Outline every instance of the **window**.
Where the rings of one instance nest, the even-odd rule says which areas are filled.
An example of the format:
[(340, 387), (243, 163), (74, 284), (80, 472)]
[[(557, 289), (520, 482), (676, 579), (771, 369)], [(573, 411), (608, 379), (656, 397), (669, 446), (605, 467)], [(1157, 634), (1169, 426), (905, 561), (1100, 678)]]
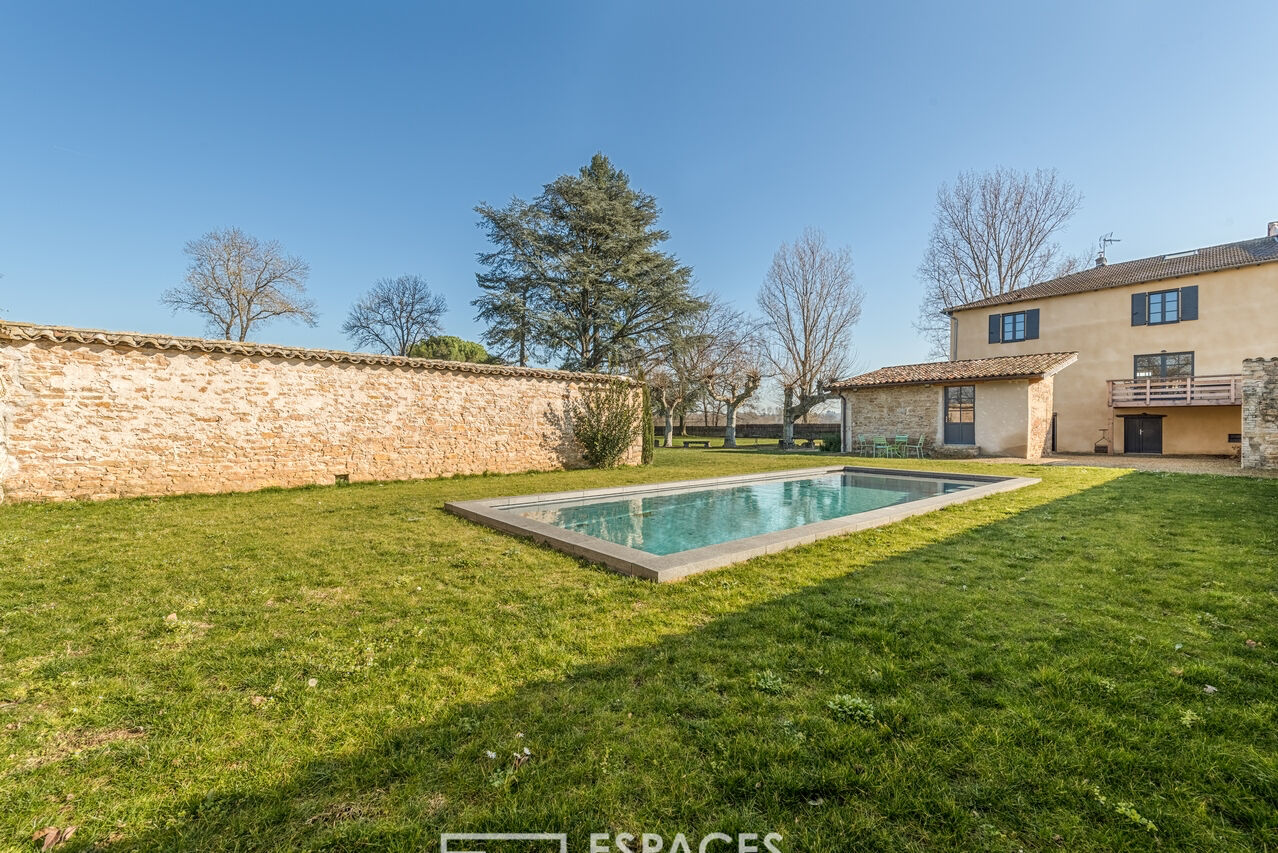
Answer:
[(1194, 352), (1177, 352), (1140, 355), (1134, 356), (1134, 379), (1156, 379), (1172, 377), (1192, 377), (1194, 373)]
[(975, 445), (974, 429), (975, 413), (975, 385), (945, 387), (944, 392), (945, 415), (944, 432), (944, 440), (946, 445)]
[(989, 326), (989, 335), (988, 342), (992, 344), (1016, 342), (1039, 339), (1040, 309), (1029, 309), (1025, 311), (1002, 314), (988, 314)]
[(1025, 312), (1002, 314), (1002, 342), (1025, 341), (1026, 323), (1026, 316)]
[(1179, 289), (1148, 293), (1148, 324), (1152, 325), (1178, 322), (1180, 318), (1179, 303), (1180, 292)]
[(1153, 292), (1140, 292), (1131, 294), (1131, 325), (1157, 325), (1197, 320), (1199, 297), (1197, 284), (1176, 289)]

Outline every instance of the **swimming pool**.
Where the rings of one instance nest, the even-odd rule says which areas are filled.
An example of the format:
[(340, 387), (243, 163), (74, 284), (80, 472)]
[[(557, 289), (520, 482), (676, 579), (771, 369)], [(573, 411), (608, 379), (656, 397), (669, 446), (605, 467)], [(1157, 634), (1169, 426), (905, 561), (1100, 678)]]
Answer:
[(448, 511), (501, 530), (533, 538), (564, 551), (599, 562), (621, 571), (662, 582), (834, 535), (885, 524), (938, 508), (1039, 482), (1033, 479), (872, 468), (836, 467), (659, 484), (447, 503)]

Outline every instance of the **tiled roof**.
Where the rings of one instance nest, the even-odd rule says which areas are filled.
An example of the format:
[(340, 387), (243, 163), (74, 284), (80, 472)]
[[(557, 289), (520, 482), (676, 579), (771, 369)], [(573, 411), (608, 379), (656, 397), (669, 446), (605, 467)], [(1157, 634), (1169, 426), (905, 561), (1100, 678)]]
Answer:
[(1044, 377), (1052, 375), (1077, 361), (1077, 352), (1044, 353), (952, 361), (934, 362), (886, 367), (834, 383), (831, 387), (835, 390), (902, 385)]
[(1095, 267), (995, 296), (973, 301), (948, 310), (954, 311), (993, 306), (1029, 300), (1105, 289), (1273, 262), (1278, 262), (1278, 238), (1264, 237), (1173, 254), (1153, 257)]
[(45, 341), (51, 342), (199, 353), (215, 353), (285, 359), (435, 369), (470, 373), (583, 381), (587, 382), (621, 378), (628, 382), (633, 380), (593, 373), (439, 360), (297, 347), (129, 332), (117, 332), (0, 321), (0, 344)]

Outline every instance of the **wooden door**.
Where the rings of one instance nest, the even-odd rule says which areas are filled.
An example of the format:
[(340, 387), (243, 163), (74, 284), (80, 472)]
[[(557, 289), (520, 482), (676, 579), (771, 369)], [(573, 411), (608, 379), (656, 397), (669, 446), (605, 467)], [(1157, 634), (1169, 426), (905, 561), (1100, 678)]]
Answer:
[(1126, 417), (1124, 427), (1124, 453), (1162, 454), (1162, 418), (1152, 417)]

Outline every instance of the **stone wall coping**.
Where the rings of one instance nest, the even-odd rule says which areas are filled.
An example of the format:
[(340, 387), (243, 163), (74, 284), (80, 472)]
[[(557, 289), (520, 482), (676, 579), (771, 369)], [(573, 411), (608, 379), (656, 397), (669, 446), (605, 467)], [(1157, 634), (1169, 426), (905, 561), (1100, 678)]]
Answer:
[(141, 349), (195, 353), (212, 353), (307, 361), (321, 361), (364, 365), (415, 368), (493, 375), (579, 381), (589, 383), (600, 383), (617, 379), (636, 386), (638, 381), (628, 377), (596, 373), (452, 361), (245, 342), (131, 332), (65, 327), (7, 321), (0, 321), (0, 342), (24, 343), (45, 341), (61, 344), (99, 345), (116, 348)]

